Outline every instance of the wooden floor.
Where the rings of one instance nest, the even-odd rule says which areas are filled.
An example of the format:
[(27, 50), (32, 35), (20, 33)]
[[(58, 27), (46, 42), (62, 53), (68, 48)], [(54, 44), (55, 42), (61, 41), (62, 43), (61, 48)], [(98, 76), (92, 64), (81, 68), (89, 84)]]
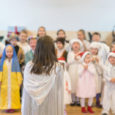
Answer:
[[(81, 108), (79, 107), (73, 107), (67, 106), (67, 112), (68, 114), (67, 115), (85, 115), (83, 114), (81, 112)], [(0, 115), (21, 115), (21, 113), (19, 112), (8, 114), (4, 112), (1, 112), (0, 110)], [(101, 114), (101, 109), (98, 109), (94, 107), (93, 110), (94, 108), (95, 114), (92, 115), (102, 115)], [(86, 115), (90, 115), (92, 114), (86, 113), (88, 114), (84, 114)]]

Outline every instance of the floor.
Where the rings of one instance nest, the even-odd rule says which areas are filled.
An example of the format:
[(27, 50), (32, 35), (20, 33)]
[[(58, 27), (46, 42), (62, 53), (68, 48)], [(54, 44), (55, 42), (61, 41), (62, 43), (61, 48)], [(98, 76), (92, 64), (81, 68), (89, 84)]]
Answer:
[[(75, 107), (67, 106), (67, 112), (68, 114), (66, 115), (84, 115), (84, 114), (81, 113), (81, 108), (79, 107)], [(8, 114), (4, 112), (1, 112), (0, 110), (0, 115), (21, 115), (21, 113), (19, 112)], [(101, 109), (98, 109), (94, 107), (93, 110), (94, 108), (95, 113), (92, 115), (101, 115)], [(88, 113), (86, 114), (85, 115), (91, 115)]]

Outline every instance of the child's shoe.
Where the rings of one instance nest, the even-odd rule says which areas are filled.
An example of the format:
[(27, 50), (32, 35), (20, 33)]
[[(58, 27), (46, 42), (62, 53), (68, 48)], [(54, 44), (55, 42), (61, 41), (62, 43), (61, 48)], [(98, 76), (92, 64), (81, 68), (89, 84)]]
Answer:
[(88, 106), (88, 112), (90, 113), (94, 113), (94, 110), (93, 112), (92, 107)]
[(85, 107), (82, 107), (81, 109), (82, 113), (87, 113), (87, 109), (86, 111)]

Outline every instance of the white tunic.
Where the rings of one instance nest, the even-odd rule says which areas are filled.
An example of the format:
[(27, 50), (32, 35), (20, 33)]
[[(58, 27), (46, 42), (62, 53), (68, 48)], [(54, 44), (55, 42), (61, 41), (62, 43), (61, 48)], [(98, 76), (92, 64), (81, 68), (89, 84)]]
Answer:
[(99, 59), (99, 63), (95, 62), (93, 62), (96, 70), (97, 76), (97, 93), (102, 93), (103, 79), (103, 64), (102, 64), (100, 59), (98, 55), (94, 56), (93, 54), (93, 58), (98, 58)]
[(67, 105), (65, 104), (70, 104), (72, 102), (71, 95), (71, 82), (69, 74), (67, 70), (65, 68), (64, 75), (64, 104)]
[(20, 42), (18, 42), (17, 45), (22, 48), (23, 52), (24, 50), (24, 54), (25, 54), (31, 50), (31, 49), (28, 43), (23, 43), (23, 44)]
[(111, 108), (112, 111), (114, 115), (115, 113), (115, 83), (111, 83), (110, 80), (113, 78), (115, 78), (115, 66), (113, 66), (109, 63), (106, 67), (104, 71), (105, 72), (104, 75), (106, 81), (104, 89), (104, 93), (103, 102), (102, 101), (103, 105), (103, 109), (102, 113), (107, 113), (108, 115)]
[(5, 47), (5, 45), (0, 42), (0, 55), (2, 53)]
[(99, 50), (99, 54), (98, 54), (100, 58), (101, 56), (101, 59), (104, 65), (107, 59), (107, 57), (110, 51), (110, 48), (104, 43), (99, 42), (100, 46), (101, 46)]
[(63, 95), (64, 91), (63, 84), (64, 84), (63, 77), (63, 72), (62, 67), (58, 64), (57, 63), (56, 70), (56, 74), (54, 74), (54, 70), (52, 70), (52, 73), (48, 76), (47, 76), (44, 74), (39, 75), (33, 74), (31, 74), (31, 72), (32, 62), (30, 62), (26, 65), (24, 73), (24, 88), (23, 93), (22, 110), (22, 115), (64, 115), (64, 101), (63, 103), (64, 97), (63, 99), (64, 93)]
[(77, 69), (79, 62), (80, 61), (75, 60), (75, 53), (72, 51), (71, 50), (68, 54), (67, 61), (68, 66), (69, 66), (68, 70), (71, 80), (72, 93), (76, 93), (77, 84), (78, 76)]

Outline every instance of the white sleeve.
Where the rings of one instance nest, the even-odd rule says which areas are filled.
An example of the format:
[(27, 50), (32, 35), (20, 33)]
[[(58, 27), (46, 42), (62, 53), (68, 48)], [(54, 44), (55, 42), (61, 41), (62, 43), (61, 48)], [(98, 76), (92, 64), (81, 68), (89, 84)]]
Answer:
[(104, 76), (105, 80), (110, 81), (111, 79), (109, 75), (109, 73), (107, 67), (105, 67), (104, 72)]
[(92, 64), (88, 66), (88, 71), (93, 74), (96, 75), (96, 69), (94, 65)]
[(69, 65), (78, 61), (75, 60), (75, 56), (71, 53), (73, 52), (69, 52), (67, 58), (67, 62)]
[(84, 69), (83, 65), (81, 64), (79, 64), (78, 67), (78, 76), (79, 76), (83, 73)]

